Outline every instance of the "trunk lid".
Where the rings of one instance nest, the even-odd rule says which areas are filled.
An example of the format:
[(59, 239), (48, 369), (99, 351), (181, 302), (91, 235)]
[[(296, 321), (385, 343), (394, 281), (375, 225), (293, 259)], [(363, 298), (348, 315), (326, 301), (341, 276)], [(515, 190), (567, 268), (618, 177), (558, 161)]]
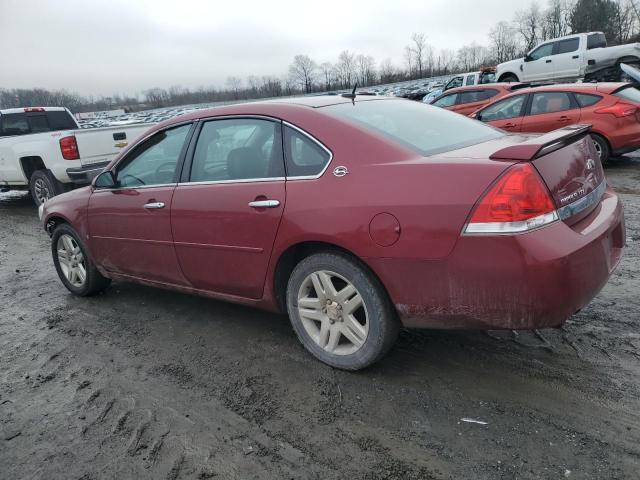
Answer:
[(490, 158), (496, 160), (515, 160), (531, 162), (548, 187), (557, 209), (560, 219), (570, 224), (577, 222), (590, 213), (598, 204), (606, 186), (603, 168), (589, 134), (590, 125), (573, 125), (539, 136), (531, 138), (522, 143), (504, 148), (492, 154)]

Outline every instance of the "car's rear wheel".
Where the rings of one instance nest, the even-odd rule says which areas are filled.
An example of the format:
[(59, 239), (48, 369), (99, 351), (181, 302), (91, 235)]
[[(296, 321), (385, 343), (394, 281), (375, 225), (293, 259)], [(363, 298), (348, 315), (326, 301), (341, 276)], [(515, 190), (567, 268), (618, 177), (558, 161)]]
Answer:
[(591, 133), (591, 137), (600, 160), (603, 165), (607, 163), (609, 159), (610, 155), (610, 148), (608, 143), (606, 139), (600, 135)]
[(508, 74), (501, 77), (500, 81), (502, 82), (509, 83), (514, 83), (519, 81), (518, 77), (512, 74)]
[(334, 367), (349, 370), (361, 369), (379, 360), (392, 346), (398, 336), (399, 324), (395, 310), (381, 284), (367, 269), (356, 260), (342, 253), (327, 252), (312, 255), (302, 260), (294, 269), (289, 280), (287, 290), (287, 308), (294, 330), (305, 348), (320, 360)]
[(87, 254), (86, 248), (73, 228), (66, 224), (62, 224), (55, 229), (52, 238), (52, 253), (55, 267), (60, 279), (67, 289), (78, 296), (88, 296), (96, 294), (108, 287), (111, 280), (101, 275)]

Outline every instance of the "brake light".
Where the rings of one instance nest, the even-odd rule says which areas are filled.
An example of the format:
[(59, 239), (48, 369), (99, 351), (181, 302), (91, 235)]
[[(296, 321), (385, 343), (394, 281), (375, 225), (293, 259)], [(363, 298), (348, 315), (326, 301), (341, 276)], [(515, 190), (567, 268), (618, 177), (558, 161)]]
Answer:
[(41, 107), (26, 107), (28, 108), (24, 108), (24, 112), (28, 113), (31, 112), (45, 112), (45, 109)]
[(75, 160), (79, 159), (79, 152), (75, 136), (68, 136), (62, 138), (59, 140), (61, 152), (64, 159), (69, 160)]
[(554, 203), (546, 186), (533, 166), (528, 163), (521, 163), (509, 169), (493, 186), (485, 195), (477, 206), (469, 222), (465, 228), (465, 233), (516, 233), (529, 231), (557, 220), (558, 216)]
[(637, 111), (638, 107), (634, 105), (622, 102), (619, 102), (609, 107), (605, 107), (595, 110), (594, 113), (605, 114), (613, 114), (615, 117), (620, 118), (634, 115)]

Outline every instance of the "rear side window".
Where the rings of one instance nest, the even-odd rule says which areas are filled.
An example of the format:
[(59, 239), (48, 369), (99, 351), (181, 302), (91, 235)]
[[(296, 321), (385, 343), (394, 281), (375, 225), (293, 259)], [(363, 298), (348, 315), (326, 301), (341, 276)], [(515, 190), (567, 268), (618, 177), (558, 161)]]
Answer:
[(595, 104), (599, 102), (603, 97), (597, 95), (577, 93), (575, 96), (579, 104), (582, 108), (590, 106)]
[(601, 48), (605, 48), (607, 45), (605, 34), (600, 33), (589, 34), (587, 40), (587, 49)]
[(0, 115), (0, 135), (4, 136), (25, 135), (30, 133), (29, 125), (25, 113), (11, 113), (9, 114)]
[(569, 94), (565, 92), (544, 92), (542, 93), (534, 93), (531, 105), (530, 115), (534, 115), (546, 113), (550, 113), (573, 109)]
[(461, 93), (458, 103), (463, 104), (472, 103), (482, 101), (493, 97), (497, 95), (498, 91), (493, 89), (485, 89), (487, 90), (470, 91)]
[(613, 94), (614, 96), (618, 97), (640, 104), (640, 92), (637, 88), (631, 87), (627, 87), (621, 90), (620, 90)]
[(454, 105), (458, 96), (457, 92), (452, 94), (446, 95), (437, 100), (432, 103), (435, 106), (442, 107), (446, 107)]
[(527, 95), (523, 94), (508, 98), (497, 102), (489, 106), (480, 112), (478, 119), (485, 122), (499, 120), (514, 118), (522, 116), (522, 111)]
[(67, 130), (72, 130), (77, 128), (76, 124), (74, 120), (68, 112), (64, 111), (50, 111), (46, 112), (46, 116), (52, 131)]
[(429, 155), (473, 145), (504, 136), (503, 132), (456, 113), (415, 102), (400, 100), (358, 101), (354, 104), (346, 103), (323, 107), (323, 111), (367, 130), (376, 135), (382, 135), (423, 155)]
[(466, 84), (467, 86), (476, 84), (475, 83), (475, 75), (471, 74), (466, 77)]
[(570, 39), (562, 40), (558, 42), (558, 50), (557, 54), (570, 53), (578, 50), (579, 46), (579, 38), (572, 38)]
[(317, 176), (322, 172), (331, 159), (331, 154), (317, 143), (306, 135), (288, 126), (285, 126), (284, 135), (284, 142), (286, 173), (288, 177)]

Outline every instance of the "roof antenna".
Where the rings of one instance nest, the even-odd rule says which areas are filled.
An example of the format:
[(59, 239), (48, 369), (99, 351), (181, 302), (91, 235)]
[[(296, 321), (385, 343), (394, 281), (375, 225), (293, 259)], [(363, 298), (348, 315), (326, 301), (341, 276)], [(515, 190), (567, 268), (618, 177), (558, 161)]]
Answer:
[(354, 85), (351, 93), (344, 93), (343, 92), (342, 97), (347, 98), (351, 98), (353, 103), (355, 104), (356, 93), (357, 85), (357, 81)]

